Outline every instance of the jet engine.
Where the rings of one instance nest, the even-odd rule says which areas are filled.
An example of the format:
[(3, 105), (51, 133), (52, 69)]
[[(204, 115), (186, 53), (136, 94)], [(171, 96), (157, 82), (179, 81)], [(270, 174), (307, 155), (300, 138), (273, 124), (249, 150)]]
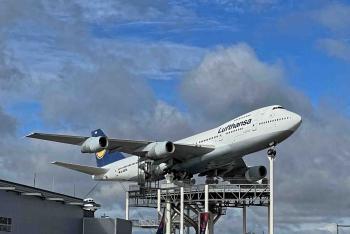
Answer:
[(90, 137), (84, 141), (84, 142), (81, 147), (81, 152), (84, 153), (96, 153), (107, 148), (108, 146), (108, 140), (107, 138), (103, 136), (98, 136), (100, 137)]
[(245, 175), (246, 180), (249, 182), (254, 182), (258, 181), (262, 179), (266, 176), (267, 172), (267, 169), (263, 166), (253, 166), (255, 167), (250, 167), (246, 170)]
[(152, 143), (150, 150), (147, 153), (147, 157), (155, 160), (163, 158), (171, 154), (175, 151), (175, 146), (172, 142), (168, 141), (164, 142), (158, 142)]

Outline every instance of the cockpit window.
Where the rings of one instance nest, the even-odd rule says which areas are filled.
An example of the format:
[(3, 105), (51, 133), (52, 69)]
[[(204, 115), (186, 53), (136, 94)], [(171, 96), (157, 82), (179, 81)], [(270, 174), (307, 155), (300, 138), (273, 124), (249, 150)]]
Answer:
[(274, 106), (272, 110), (279, 109), (285, 109), (281, 106), (275, 106), (275, 108)]

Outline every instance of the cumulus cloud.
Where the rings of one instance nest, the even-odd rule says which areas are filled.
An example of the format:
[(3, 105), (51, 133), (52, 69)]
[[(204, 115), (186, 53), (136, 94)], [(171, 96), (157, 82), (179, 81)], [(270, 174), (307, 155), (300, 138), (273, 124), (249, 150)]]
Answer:
[[(91, 165), (95, 164), (93, 156), (81, 156), (79, 148), (63, 147), (59, 144), (22, 139), (16, 133), (17, 128), (24, 128), (30, 131), (44, 131), (49, 128), (56, 132), (88, 135), (91, 130), (98, 127), (103, 128), (110, 136), (136, 139), (176, 139), (191, 132), (186, 115), (170, 105), (155, 98), (154, 92), (143, 75), (155, 69), (166, 73), (174, 70), (178, 71), (198, 60), (192, 54), (201, 54), (200, 49), (168, 43), (156, 44), (139, 42), (131, 43), (96, 39), (89, 31), (91, 21), (86, 22), (84, 8), (72, 2), (60, 2), (54, 5), (46, 1), (26, 1), (21, 4), (16, 1), (4, 1), (0, 11), (5, 13), (8, 9), (11, 14), (1, 14), (0, 49), (0, 101), (10, 106), (22, 102), (30, 101), (39, 106), (36, 117), (40, 123), (38, 129), (31, 126), (23, 126), (19, 119), (10, 116), (0, 109), (0, 119), (4, 125), (0, 125), (0, 131), (11, 134), (6, 139), (2, 138), (0, 145), (3, 153), (0, 158), (0, 174), (2, 178), (28, 184), (33, 183), (33, 174), (37, 173), (37, 186), (50, 189), (54, 183), (55, 191), (72, 194), (75, 186), (77, 196), (85, 196), (94, 184), (88, 176), (51, 165), (51, 161), (63, 161)], [(109, 213), (114, 209), (120, 209), (119, 202), (123, 202), (123, 193), (117, 200), (108, 198), (110, 193), (106, 184), (95, 188), (97, 199)], [(188, 58), (188, 64), (184, 58), (179, 62), (182, 50)], [(32, 109), (23, 109), (24, 113)]]
[[(280, 63), (275, 63), (270, 64), (260, 61), (251, 47), (243, 43), (226, 48), (219, 48), (207, 54), (200, 65), (186, 76), (182, 83), (182, 92), (187, 101), (190, 103), (191, 110), (198, 113), (199, 116), (204, 116), (222, 121), (230, 119), (234, 115), (266, 105), (280, 104), (299, 109), (308, 110), (311, 106), (305, 102), (305, 97), (288, 86), (283, 78), (284, 72)], [(288, 90), (289, 95), (282, 95)]]
[[(347, 215), (345, 209), (336, 207), (348, 207), (349, 179), (347, 174), (349, 151), (349, 119), (329, 108), (313, 106), (308, 98), (291, 86), (286, 78), (283, 63), (262, 61), (251, 47), (244, 43), (214, 49), (210, 52), (193, 47), (167, 43), (136, 42), (95, 38), (91, 25), (114, 20), (150, 20), (169, 13), (168, 6), (155, 4), (140, 5), (136, 2), (111, 2), (83, 4), (79, 1), (73, 2), (62, 1), (53, 3), (42, 1), (3, 1), (0, 10), (0, 101), (6, 103), (28, 100), (38, 103), (40, 109), (36, 117), (43, 123), (38, 127), (58, 132), (88, 134), (92, 128), (101, 127), (111, 136), (155, 140), (176, 139), (192, 134), (192, 128), (198, 130), (219, 124), (247, 111), (270, 104), (282, 104), (288, 109), (300, 113), (304, 119), (303, 125), (294, 136), (278, 147), (279, 155), (277, 162), (277, 184), (276, 199), (279, 233), (326, 233), (330, 230), (326, 224), (319, 230), (311, 230), (310, 226), (337, 220)], [(85, 196), (94, 184), (88, 176), (49, 165), (49, 162), (57, 160), (75, 163), (94, 165), (94, 157), (81, 155), (78, 148), (64, 147), (58, 144), (24, 139), (12, 135), (21, 125), (19, 120), (0, 109), (1, 130), (10, 134), (7, 138), (0, 141), (3, 154), (0, 158), (0, 174), (2, 178), (32, 184), (33, 172), (37, 172), (39, 187), (51, 188), (53, 176), (55, 183), (55, 191), (73, 194), (74, 183), (78, 196)], [(182, 79), (180, 91), (188, 111), (184, 113), (171, 105), (157, 99), (144, 75), (174, 72), (190, 70)], [(124, 216), (120, 211), (123, 207), (123, 192), (117, 184), (107, 183), (97, 186), (91, 195), (105, 207), (102, 213)], [(253, 224), (256, 220), (256, 230), (266, 226), (263, 219), (264, 211), (254, 211), (251, 215)], [(267, 163), (263, 152), (246, 157), (250, 164)], [(225, 217), (220, 228), (228, 225), (229, 217)], [(174, 15), (184, 13), (181, 9), (172, 9)], [(120, 4), (127, 10), (118, 13)], [(338, 28), (346, 27), (336, 22)]]
[[(188, 102), (188, 108), (196, 116), (209, 125), (219, 124), (238, 115), (262, 106), (273, 104), (281, 104), (287, 108), (300, 114), (303, 118), (303, 123), (300, 129), (289, 139), (278, 146), (278, 155), (276, 170), (277, 185), (276, 198), (276, 217), (279, 233), (300, 233), (304, 228), (305, 234), (310, 230), (310, 226), (304, 227), (306, 223), (313, 225), (320, 222), (327, 223), (345, 217), (350, 204), (346, 196), (350, 192), (347, 160), (350, 155), (349, 141), (350, 122), (347, 117), (326, 106), (312, 106), (310, 99), (289, 85), (284, 75), (283, 65), (263, 62), (259, 59), (252, 48), (246, 44), (239, 44), (226, 48), (219, 48), (208, 54), (200, 65), (186, 76), (183, 81), (182, 90), (184, 96)], [(262, 160), (265, 153), (261, 152), (247, 157), (249, 164), (267, 163), (266, 157)], [(314, 229), (312, 233), (330, 233), (326, 230)], [(263, 222), (262, 217), (254, 216), (255, 221)]]
[(3, 108), (0, 105), (0, 134), (3, 136), (14, 135), (16, 131), (17, 123), (15, 118), (4, 112)]

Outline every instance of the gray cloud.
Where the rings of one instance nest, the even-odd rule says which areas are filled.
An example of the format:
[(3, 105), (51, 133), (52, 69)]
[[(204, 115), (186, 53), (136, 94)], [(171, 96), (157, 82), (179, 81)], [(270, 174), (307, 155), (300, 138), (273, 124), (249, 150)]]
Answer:
[[(224, 121), (229, 119), (234, 115), (266, 105), (279, 104), (288, 106), (293, 109), (302, 110), (306, 113), (311, 108), (310, 104), (305, 101), (305, 97), (300, 93), (292, 89), (288, 86), (283, 78), (283, 70), (281, 64), (270, 64), (261, 62), (257, 57), (253, 49), (246, 44), (242, 43), (228, 48), (219, 48), (213, 52), (208, 53), (201, 64), (187, 75), (182, 84), (182, 92), (187, 101), (189, 102), (192, 110), (200, 116), (204, 116), (208, 119), (213, 118), (216, 122), (217, 120)], [(289, 95), (284, 95), (287, 89)]]
[(14, 135), (16, 131), (17, 126), (17, 122), (15, 118), (4, 112), (3, 108), (0, 105), (0, 133), (3, 137), (4, 136)]
[[(348, 159), (350, 155), (350, 138), (347, 133), (350, 129), (350, 122), (347, 117), (327, 106), (314, 107), (306, 96), (291, 87), (285, 79), (282, 65), (265, 63), (256, 56), (254, 50), (246, 44), (240, 44), (226, 48), (220, 48), (208, 54), (200, 65), (184, 78), (181, 91), (188, 102), (188, 107), (197, 118), (202, 118), (202, 123), (209, 125), (216, 125), (237, 115), (261, 106), (272, 104), (282, 104), (288, 109), (301, 114), (303, 118), (303, 123), (301, 127), (290, 139), (278, 146), (279, 155), (276, 168), (277, 185), (276, 198), (276, 216), (279, 233), (299, 233), (303, 230), (307, 232), (318, 223), (325, 223), (333, 222), (347, 216), (347, 208), (350, 204), (346, 194), (350, 192), (348, 168)], [(266, 157), (260, 158), (266, 153), (260, 152), (246, 158), (249, 164), (267, 163)], [(314, 228), (313, 233), (329, 233), (329, 231)], [(256, 222), (264, 222), (261, 218), (255, 217)]]
[[(326, 223), (335, 221), (346, 215), (346, 209), (337, 207), (348, 207), (349, 179), (347, 174), (349, 150), (349, 122), (347, 118), (324, 107), (313, 107), (309, 99), (289, 85), (281, 62), (269, 63), (261, 61), (249, 45), (240, 44), (227, 48), (219, 48), (207, 54), (201, 63), (184, 77), (181, 90), (190, 113), (183, 113), (176, 108), (157, 99), (142, 73), (163, 72), (192, 69), (200, 60), (205, 51), (195, 48), (166, 43), (158, 44), (139, 42), (124, 43), (118, 40), (102, 40), (94, 38), (90, 31), (90, 23), (99, 23), (119, 17), (124, 20), (157, 18), (166, 5), (133, 6), (136, 2), (124, 5), (132, 18), (119, 12), (100, 13), (110, 9), (109, 3), (99, 6), (100, 12), (92, 12), (94, 6), (77, 4), (63, 1), (55, 4), (43, 1), (6, 1), (0, 9), (0, 24), (2, 28), (0, 35), (0, 76), (1, 101), (9, 103), (20, 100), (31, 100), (39, 103), (41, 109), (37, 117), (43, 121), (43, 128), (61, 132), (88, 134), (92, 128), (101, 127), (109, 134), (117, 137), (155, 139), (174, 139), (191, 134), (193, 126), (198, 130), (221, 123), (239, 114), (264, 105), (281, 104), (287, 108), (302, 114), (304, 121), (303, 125), (293, 137), (278, 147), (280, 153), (277, 162), (277, 214), (280, 233), (307, 233), (329, 233)], [(67, 147), (53, 143), (33, 141), (10, 136), (0, 141), (3, 154), (0, 158), (0, 174), (3, 178), (31, 184), (33, 173), (37, 171), (39, 187), (50, 188), (54, 176), (56, 191), (72, 194), (74, 183), (77, 187), (77, 195), (84, 196), (94, 184), (89, 177), (49, 165), (50, 161), (57, 160), (94, 165), (94, 157), (80, 155), (79, 148)], [(102, 183), (91, 195), (104, 205), (107, 214), (120, 215), (123, 201), (123, 191), (114, 183)], [(261, 211), (254, 211), (251, 215), (257, 231), (266, 224), (259, 215)], [(258, 153), (246, 158), (252, 164), (267, 163), (263, 153)], [(225, 217), (219, 227), (228, 226), (229, 217)], [(0, 111), (0, 118), (14, 119)], [(3, 80), (10, 78), (15, 81), (13, 86)], [(324, 226), (317, 230), (311, 230), (320, 223)], [(118, 199), (114, 199), (113, 194), (118, 194)], [(5, 131), (15, 132), (14, 128)]]
[[(156, 99), (152, 89), (144, 77), (144, 73), (150, 73), (154, 70), (166, 73), (189, 68), (189, 64), (194, 64), (199, 62), (195, 54), (201, 54), (200, 49), (168, 43), (156, 44), (137, 42), (129, 43), (96, 39), (89, 31), (91, 21), (86, 22), (84, 9), (77, 4), (69, 2), (60, 2), (54, 5), (46, 1), (7, 1), (2, 3), (1, 12), (11, 11), (11, 15), (1, 13), (0, 50), (0, 101), (10, 106), (19, 102), (31, 101), (41, 107), (36, 117), (40, 123), (40, 128), (48, 128), (52, 131), (86, 135), (94, 128), (101, 127), (111, 136), (138, 139), (175, 139), (190, 133), (187, 116), (172, 106)], [(13, 134), (0, 141), (2, 152), (0, 159), (0, 172), (1, 178), (32, 185), (33, 174), (37, 172), (37, 186), (51, 190), (53, 177), (55, 182), (55, 191), (73, 194), (74, 183), (76, 186), (76, 195), (85, 196), (95, 183), (87, 176), (50, 165), (50, 162), (56, 160), (82, 164), (95, 165), (94, 156), (81, 156), (79, 148), (63, 147), (59, 144), (23, 139), (15, 134), (15, 122), (21, 128), (27, 128), (32, 126), (24, 126), (0, 110), (0, 119), (4, 125), (0, 125), (0, 130)], [(103, 213), (119, 215), (114, 209), (120, 209), (124, 194), (115, 199), (109, 195), (117, 190), (110, 190), (111, 183), (99, 185), (91, 195), (104, 206)], [(186, 58), (178, 62), (182, 55), (189, 58), (186, 63)], [(32, 131), (44, 129), (29, 129)]]

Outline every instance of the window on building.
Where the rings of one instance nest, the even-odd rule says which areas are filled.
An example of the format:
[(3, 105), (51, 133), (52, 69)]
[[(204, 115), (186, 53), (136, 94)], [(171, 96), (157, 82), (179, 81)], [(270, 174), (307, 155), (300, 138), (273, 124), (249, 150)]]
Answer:
[(12, 218), (2, 217), (0, 217), (0, 232), (11, 232), (12, 230)]

